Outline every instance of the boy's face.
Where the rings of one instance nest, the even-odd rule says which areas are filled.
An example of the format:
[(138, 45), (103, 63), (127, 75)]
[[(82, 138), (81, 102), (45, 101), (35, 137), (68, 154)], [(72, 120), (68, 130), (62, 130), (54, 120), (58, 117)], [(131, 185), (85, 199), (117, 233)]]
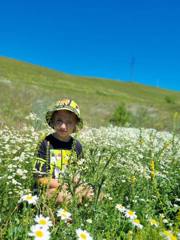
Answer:
[(68, 141), (70, 136), (74, 131), (76, 127), (77, 121), (78, 121), (76, 115), (74, 113), (67, 110), (60, 110), (55, 113), (53, 120), (53, 124), (55, 132), (56, 137), (63, 141)]

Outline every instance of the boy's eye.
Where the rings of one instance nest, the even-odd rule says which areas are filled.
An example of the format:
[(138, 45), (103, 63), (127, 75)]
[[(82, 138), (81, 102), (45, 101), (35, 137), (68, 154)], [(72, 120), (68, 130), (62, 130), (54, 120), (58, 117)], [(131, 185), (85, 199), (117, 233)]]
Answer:
[(62, 124), (63, 122), (63, 121), (59, 119), (60, 120), (56, 120), (55, 123), (58, 124)]
[(72, 125), (72, 121), (68, 121), (66, 122), (60, 119), (57, 119), (55, 122), (56, 125), (60, 125), (64, 123), (65, 124), (69, 126)]

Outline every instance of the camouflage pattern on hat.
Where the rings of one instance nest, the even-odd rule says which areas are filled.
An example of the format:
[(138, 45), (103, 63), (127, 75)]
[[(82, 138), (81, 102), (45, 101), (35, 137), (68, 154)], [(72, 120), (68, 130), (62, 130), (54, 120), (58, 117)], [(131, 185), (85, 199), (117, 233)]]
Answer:
[(82, 128), (83, 126), (83, 121), (80, 116), (80, 109), (77, 103), (74, 101), (68, 98), (63, 98), (59, 100), (51, 107), (50, 108), (47, 112), (46, 115), (46, 120), (49, 126), (52, 127), (52, 117), (54, 113), (54, 112), (62, 110), (67, 110), (74, 113), (77, 117), (79, 121), (78, 124), (79, 128)]

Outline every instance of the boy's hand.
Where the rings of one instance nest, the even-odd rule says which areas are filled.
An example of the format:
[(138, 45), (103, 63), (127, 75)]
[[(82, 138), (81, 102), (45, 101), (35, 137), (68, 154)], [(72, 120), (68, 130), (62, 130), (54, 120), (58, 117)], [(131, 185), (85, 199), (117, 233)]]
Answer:
[[(56, 202), (59, 203), (68, 203), (72, 198), (72, 196), (68, 190), (68, 186), (65, 184), (64, 183), (61, 187), (61, 188), (60, 192), (59, 189), (56, 187), (54, 187), (57, 183), (53, 181), (50, 188), (48, 188), (46, 193), (48, 198), (50, 198), (54, 196), (56, 196)], [(54, 178), (53, 180), (55, 180)]]
[(58, 188), (60, 184), (59, 185), (58, 180), (51, 178), (51, 179), (47, 177), (42, 177), (44, 178), (40, 178), (39, 177), (38, 182), (40, 185), (48, 186), (50, 188)]
[(49, 184), (49, 188), (57, 188), (61, 185), (60, 184), (57, 179), (51, 179)]
[(49, 182), (49, 178), (45, 177), (41, 177), (43, 178), (38, 178), (37, 182), (38, 180), (38, 184), (46, 186), (46, 184), (47, 186)]
[[(67, 184), (63, 184), (62, 186), (56, 179), (45, 177), (38, 179), (38, 183), (41, 185), (48, 186), (47, 193), (48, 198), (50, 198), (55, 194), (57, 193), (58, 189), (59, 186), (61, 185), (61, 188), (59, 189), (60, 191), (57, 195), (57, 203), (68, 202), (70, 201), (72, 197), (68, 190), (68, 186)], [(79, 203), (82, 203), (84, 199), (87, 199), (92, 200), (93, 196), (94, 196), (94, 192), (92, 188), (86, 184), (82, 184), (76, 188), (75, 195), (77, 196)], [(74, 179), (74, 182), (78, 183), (80, 182), (80, 178), (78, 177)]]

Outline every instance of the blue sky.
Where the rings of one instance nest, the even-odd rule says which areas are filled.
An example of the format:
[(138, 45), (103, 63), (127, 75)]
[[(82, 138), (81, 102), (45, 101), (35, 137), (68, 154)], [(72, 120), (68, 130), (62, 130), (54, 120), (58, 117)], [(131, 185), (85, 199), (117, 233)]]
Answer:
[(84, 76), (92, 76), (111, 79), (137, 82), (157, 87), (173, 90), (180, 91), (180, 1), (176, 0), (86, 0), (57, 0), (45, 1), (39, 0), (23, 1), (18, 0), (14, 1), (7, 0), (0, 3), (0, 55), (22, 60), (68, 73)]

